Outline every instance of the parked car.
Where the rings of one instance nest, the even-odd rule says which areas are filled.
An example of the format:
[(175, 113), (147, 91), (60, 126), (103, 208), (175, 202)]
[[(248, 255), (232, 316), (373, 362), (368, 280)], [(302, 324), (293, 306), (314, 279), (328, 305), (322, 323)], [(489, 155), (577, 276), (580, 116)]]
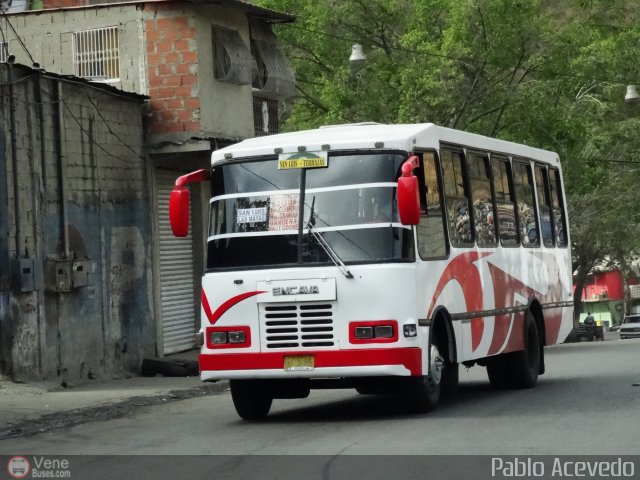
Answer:
[(620, 339), (633, 338), (640, 338), (640, 315), (627, 315), (623, 321), (620, 327)]

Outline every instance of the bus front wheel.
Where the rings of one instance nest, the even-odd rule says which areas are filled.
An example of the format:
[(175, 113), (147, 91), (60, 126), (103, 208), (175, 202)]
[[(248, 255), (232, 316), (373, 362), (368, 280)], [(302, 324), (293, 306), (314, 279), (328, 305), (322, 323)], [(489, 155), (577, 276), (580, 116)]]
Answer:
[(409, 408), (416, 413), (426, 413), (435, 409), (440, 399), (443, 381), (443, 377), (447, 373), (447, 363), (440, 353), (436, 345), (431, 345), (430, 350), (430, 371), (428, 375), (409, 378), (407, 392)]
[(273, 400), (262, 382), (253, 380), (230, 380), (231, 394), (235, 409), (239, 416), (246, 420), (259, 420), (265, 418), (269, 413)]

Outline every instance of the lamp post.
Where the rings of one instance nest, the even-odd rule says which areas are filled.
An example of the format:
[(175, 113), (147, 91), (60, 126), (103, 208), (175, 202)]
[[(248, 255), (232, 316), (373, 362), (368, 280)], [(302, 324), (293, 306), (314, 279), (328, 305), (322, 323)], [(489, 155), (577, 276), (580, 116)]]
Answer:
[(345, 105), (344, 118), (351, 122), (358, 122), (363, 120), (361, 110), (366, 103), (364, 100), (367, 90), (364, 80), (364, 75), (366, 71), (367, 56), (364, 54), (362, 45), (358, 43), (352, 45), (352, 50), (349, 58), (350, 70), (349, 80), (347, 84), (351, 94), (349, 105)]

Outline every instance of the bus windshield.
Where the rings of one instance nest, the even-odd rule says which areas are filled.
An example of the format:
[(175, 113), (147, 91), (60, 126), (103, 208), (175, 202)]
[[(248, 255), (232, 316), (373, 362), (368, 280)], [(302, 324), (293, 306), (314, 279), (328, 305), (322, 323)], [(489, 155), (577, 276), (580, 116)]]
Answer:
[[(395, 196), (400, 167), (408, 154), (399, 152), (352, 153), (330, 154), (327, 168), (291, 169), (278, 170), (278, 158), (270, 157), (230, 163), (214, 168), (212, 180), (212, 192), (207, 265), (208, 270), (242, 268), (311, 265), (332, 265), (333, 261), (310, 232), (311, 227), (320, 235), (345, 264), (414, 261), (415, 257), (411, 229), (401, 225), (398, 216)], [(301, 217), (301, 201), (304, 206)]]

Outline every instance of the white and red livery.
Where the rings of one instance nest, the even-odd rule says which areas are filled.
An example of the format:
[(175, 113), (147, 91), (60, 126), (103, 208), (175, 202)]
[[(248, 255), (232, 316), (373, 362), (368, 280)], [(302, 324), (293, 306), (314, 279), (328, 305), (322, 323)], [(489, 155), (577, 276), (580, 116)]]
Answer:
[(170, 203), (171, 224), (177, 236), (187, 233), (189, 205), (188, 183), (209, 180), (212, 189), (207, 268), (202, 281), (202, 312), (200, 368), (202, 380), (230, 379), (233, 400), (240, 417), (253, 420), (268, 414), (273, 398), (305, 397), (314, 386), (356, 387), (361, 393), (389, 391), (399, 394), (416, 412), (434, 409), (442, 393), (456, 390), (459, 364), (486, 366), (493, 386), (533, 387), (544, 368), (543, 346), (562, 343), (572, 329), (571, 257), (560, 162), (555, 153), (428, 124), (402, 125), (355, 124), (255, 138), (212, 152), (212, 171), (203, 170), (178, 178)]

